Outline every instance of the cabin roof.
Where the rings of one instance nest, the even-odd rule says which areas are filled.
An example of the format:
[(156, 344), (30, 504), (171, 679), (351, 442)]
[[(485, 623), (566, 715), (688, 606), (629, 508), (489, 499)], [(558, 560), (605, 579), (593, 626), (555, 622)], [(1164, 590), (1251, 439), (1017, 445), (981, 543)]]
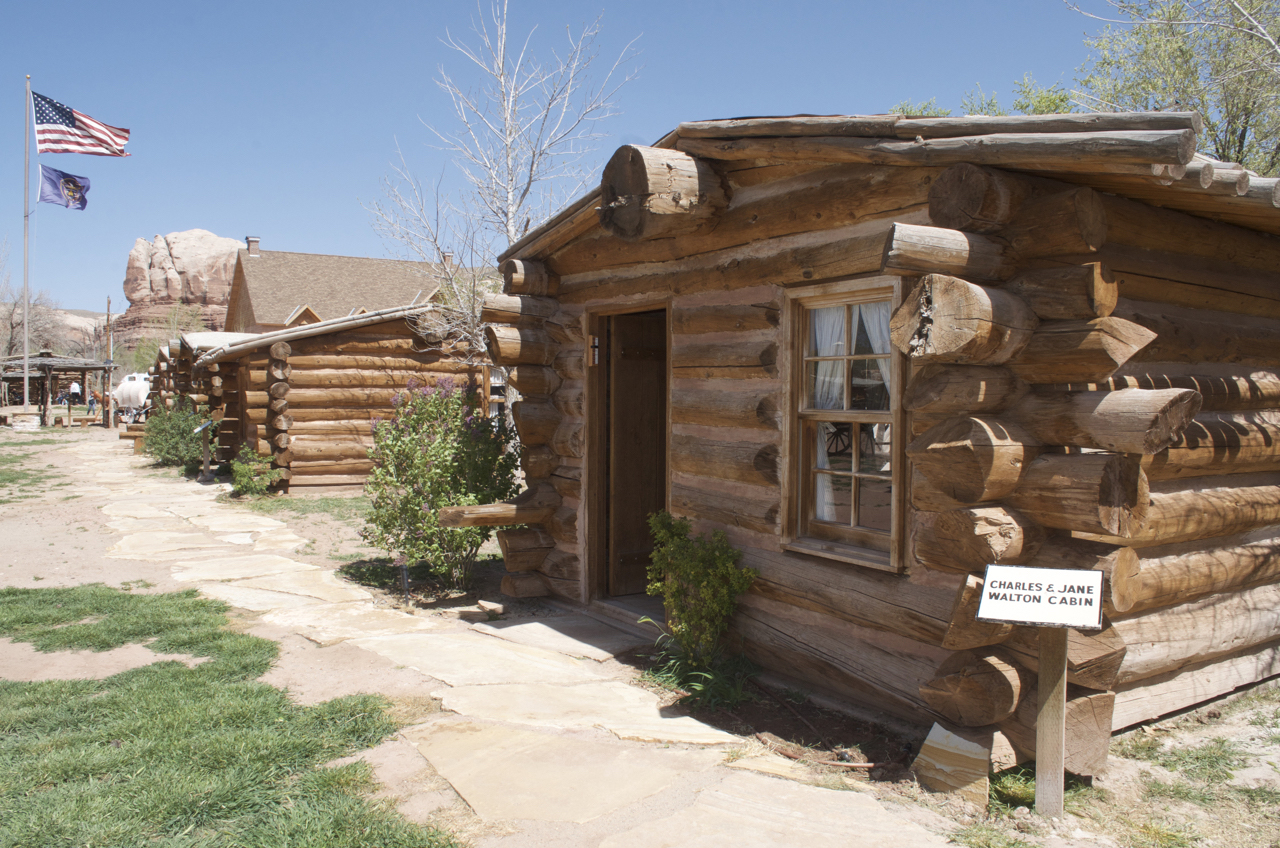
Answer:
[[(209, 333), (189, 334), (183, 338), (193, 349), (206, 351), (195, 363), (195, 367), (203, 367), (213, 363), (236, 357), (281, 341), (291, 341), (384, 323), (437, 309), (435, 305), (419, 303), (334, 318), (323, 321), (258, 334), (226, 333), (217, 334)], [(225, 342), (213, 347), (196, 348), (201, 339), (192, 344), (191, 337), (220, 335), (229, 337)]]
[(428, 301), (438, 289), (438, 283), (430, 278), (431, 264), (423, 262), (273, 251), (260, 251), (255, 257), (245, 248), (238, 251), (237, 263), (242, 272), (247, 295), (252, 304), (254, 321), (259, 324), (284, 324), (300, 307), (308, 306), (322, 319), (344, 317), (361, 308), (373, 311)]
[(181, 337), (184, 345), (197, 352), (207, 351), (225, 345), (253, 338), (258, 334), (214, 331), (184, 333)]
[[(28, 357), (30, 369), (46, 369), (56, 372), (103, 371), (112, 370), (117, 367), (111, 362), (83, 358), (53, 355), (44, 356), (32, 355)], [(0, 359), (0, 370), (9, 375), (22, 373), (24, 359), (21, 354)]]
[[(682, 150), (700, 158), (730, 162), (858, 162), (909, 167), (949, 165), (966, 162), (1024, 172), (1088, 186), (1158, 206), (1280, 235), (1280, 179), (1259, 177), (1234, 163), (1223, 163), (1194, 152), (1204, 124), (1198, 114), (1189, 112), (1143, 112), (1139, 113), (1079, 113), (1020, 116), (917, 117), (900, 115), (804, 115), (730, 118), (682, 123), (652, 146)], [(600, 189), (592, 189), (507, 249), (498, 260), (537, 254), (550, 235), (563, 228), (580, 231), (599, 204)], [(1062, 153), (1036, 162), (1035, 152), (1048, 142)], [(1171, 134), (1182, 135), (1178, 152), (1170, 156)], [(1220, 176), (1215, 182), (1206, 178), (1206, 167)], [(1223, 181), (1228, 174), (1239, 178)]]

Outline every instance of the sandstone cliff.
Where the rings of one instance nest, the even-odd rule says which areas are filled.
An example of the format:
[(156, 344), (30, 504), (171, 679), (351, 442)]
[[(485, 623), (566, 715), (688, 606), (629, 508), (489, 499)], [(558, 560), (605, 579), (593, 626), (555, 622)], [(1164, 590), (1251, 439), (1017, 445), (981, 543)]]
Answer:
[(127, 311), (115, 322), (116, 342), (131, 346), (138, 338), (192, 327), (174, 327), (175, 319), (193, 318), (197, 312), (207, 329), (222, 330), (238, 251), (246, 246), (236, 239), (220, 237), (206, 230), (194, 229), (165, 236), (156, 235), (151, 242), (139, 237), (129, 254), (123, 287), (130, 304)]

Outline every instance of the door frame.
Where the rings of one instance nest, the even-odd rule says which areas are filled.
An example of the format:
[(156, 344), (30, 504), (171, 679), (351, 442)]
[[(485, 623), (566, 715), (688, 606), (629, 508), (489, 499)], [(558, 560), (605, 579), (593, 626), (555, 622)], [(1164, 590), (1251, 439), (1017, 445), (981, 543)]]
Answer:
[(586, 311), (585, 369), (586, 433), (583, 501), (585, 532), (585, 598), (587, 602), (608, 599), (608, 566), (607, 501), (609, 494), (607, 479), (609, 441), (607, 395), (607, 371), (597, 363), (594, 351), (606, 349), (600, 340), (606, 320), (614, 316), (657, 311), (665, 312), (666, 348), (666, 389), (665, 408), (666, 448), (663, 502), (666, 509), (670, 509), (671, 471), (671, 403), (672, 297), (664, 296), (656, 299), (591, 308)]

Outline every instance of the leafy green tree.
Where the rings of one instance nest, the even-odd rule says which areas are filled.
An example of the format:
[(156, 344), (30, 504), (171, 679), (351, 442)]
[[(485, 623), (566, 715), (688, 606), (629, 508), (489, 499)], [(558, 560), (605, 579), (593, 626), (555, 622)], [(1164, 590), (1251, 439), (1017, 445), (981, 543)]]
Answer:
[(1059, 114), (1076, 111), (1069, 92), (1059, 83), (1046, 87), (1037, 83), (1029, 72), (1021, 80), (1015, 83), (1016, 98), (1012, 107), (1015, 112), (1026, 115)]
[(935, 97), (921, 103), (913, 103), (908, 99), (904, 99), (890, 108), (888, 114), (903, 115), (921, 117), (946, 117), (951, 115), (951, 110), (941, 108), (937, 103), (937, 98)]
[(435, 386), (412, 386), (395, 396), (393, 417), (376, 423), (370, 457), (375, 463), (364, 488), (373, 503), (361, 536), (372, 544), (395, 555), (405, 565), (423, 562), (451, 588), (466, 588), (480, 546), (491, 537), (492, 527), (441, 527), (436, 514), (443, 507), (493, 503), (517, 494), (515, 475), (518, 462), (514, 430), (503, 418), (482, 416), (475, 385), (456, 386), (447, 378)]
[(1206, 127), (1200, 141), (1202, 151), (1220, 160), (1239, 163), (1265, 176), (1280, 173), (1280, 16), (1280, 5), (1273, 0), (1201, 0), (1197, 2), (1169, 2), (1165, 0), (1112, 1), (1111, 5), (1123, 16), (1084, 43), (1093, 51), (1079, 81), (1086, 107), (1102, 111), (1189, 110), (1200, 112)]
[(966, 115), (1004, 116), (1008, 114), (1000, 105), (995, 90), (988, 96), (979, 84), (974, 91), (966, 92), (961, 102), (961, 110)]

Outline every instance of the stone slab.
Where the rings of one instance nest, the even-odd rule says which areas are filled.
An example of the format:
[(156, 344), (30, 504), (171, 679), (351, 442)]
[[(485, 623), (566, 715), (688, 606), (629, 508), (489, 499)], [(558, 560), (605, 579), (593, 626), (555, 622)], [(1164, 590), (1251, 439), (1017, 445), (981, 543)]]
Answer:
[(444, 708), (474, 718), (560, 728), (601, 727), (624, 739), (706, 745), (741, 743), (739, 737), (706, 725), (688, 716), (663, 716), (657, 695), (619, 681), (605, 681), (568, 686), (543, 683), (461, 686), (434, 693), (433, 697), (441, 698)]
[(566, 655), (602, 661), (633, 648), (652, 643), (651, 640), (628, 633), (591, 617), (583, 615), (565, 615), (529, 622), (523, 621), (480, 623), (471, 626), (475, 631), (522, 644), (558, 652)]
[(596, 665), (548, 651), (466, 632), (462, 633), (383, 637), (356, 640), (355, 644), (379, 654), (401, 665), (409, 666), (452, 686), (525, 683), (570, 684), (600, 680), (603, 676)]
[(156, 532), (187, 533), (191, 530), (190, 524), (182, 519), (168, 515), (161, 517), (137, 518), (125, 517), (115, 518), (107, 523), (108, 527), (118, 533), (127, 535)]
[(288, 558), (269, 554), (251, 554), (247, 555), (213, 558), (202, 560), (176, 562), (175, 568), (184, 569), (173, 574), (175, 579), (182, 582), (233, 580), (300, 571), (316, 571), (317, 567), (297, 562)]
[(261, 516), (228, 510), (223, 510), (219, 512), (193, 516), (189, 520), (193, 524), (215, 533), (248, 533), (279, 529), (285, 526), (283, 522)]
[(263, 616), (263, 621), (292, 629), (300, 635), (322, 645), (329, 645), (348, 640), (419, 633), (447, 626), (439, 620), (413, 615), (395, 610), (378, 608), (366, 601), (344, 603), (323, 604), (296, 609), (274, 611)]
[(368, 600), (372, 598), (372, 594), (365, 589), (344, 580), (331, 571), (322, 570), (287, 572), (239, 581), (234, 585), (313, 597), (329, 603), (337, 603)]
[(307, 544), (307, 540), (285, 529), (285, 531), (269, 532), (258, 538), (254, 543), (254, 550), (265, 552), (274, 551), (291, 552)]
[(218, 536), (218, 539), (228, 544), (239, 545), (251, 545), (254, 541), (254, 535), (250, 532), (244, 532)]
[(409, 820), (422, 825), (430, 824), (431, 815), (441, 808), (456, 802), (456, 796), (436, 778), (427, 761), (413, 744), (402, 738), (395, 737), (355, 755), (332, 761), (325, 767), (336, 767), (359, 761), (367, 763), (372, 767), (375, 779), (383, 786), (372, 795), (378, 799), (388, 799), (394, 802), (398, 811)]
[(224, 544), (201, 533), (183, 533), (163, 531), (149, 531), (123, 537), (107, 551), (107, 556), (115, 558), (157, 561), (171, 560), (180, 557), (188, 556), (201, 549), (224, 547)]
[(934, 723), (913, 764), (912, 769), (921, 785), (933, 791), (954, 793), (984, 809), (988, 803), (991, 745), (980, 738), (967, 738)]
[(599, 848), (686, 848), (690, 846), (733, 846), (737, 848), (881, 848), (934, 848), (952, 843), (887, 810), (867, 794), (820, 788), (748, 772), (732, 773), (716, 786), (702, 791), (694, 803), (674, 815), (605, 838)]
[(116, 501), (102, 506), (102, 512), (107, 516), (123, 518), (144, 519), (172, 518), (171, 514), (161, 509), (148, 501)]
[(315, 598), (245, 587), (239, 584), (215, 582), (204, 584), (199, 587), (202, 594), (224, 601), (234, 607), (258, 612), (318, 605), (321, 601)]
[(216, 487), (209, 487), (210, 491), (207, 495), (202, 491), (197, 491), (194, 495), (188, 487), (184, 492), (185, 496), (164, 504), (164, 508), (176, 515), (189, 519), (224, 512), (225, 508), (215, 503), (213, 499), (217, 495)]
[(712, 768), (720, 757), (714, 752), (647, 748), (573, 738), (533, 730), (468, 722), (439, 723), (403, 732), (482, 819), (586, 822), (660, 792), (683, 774)]

